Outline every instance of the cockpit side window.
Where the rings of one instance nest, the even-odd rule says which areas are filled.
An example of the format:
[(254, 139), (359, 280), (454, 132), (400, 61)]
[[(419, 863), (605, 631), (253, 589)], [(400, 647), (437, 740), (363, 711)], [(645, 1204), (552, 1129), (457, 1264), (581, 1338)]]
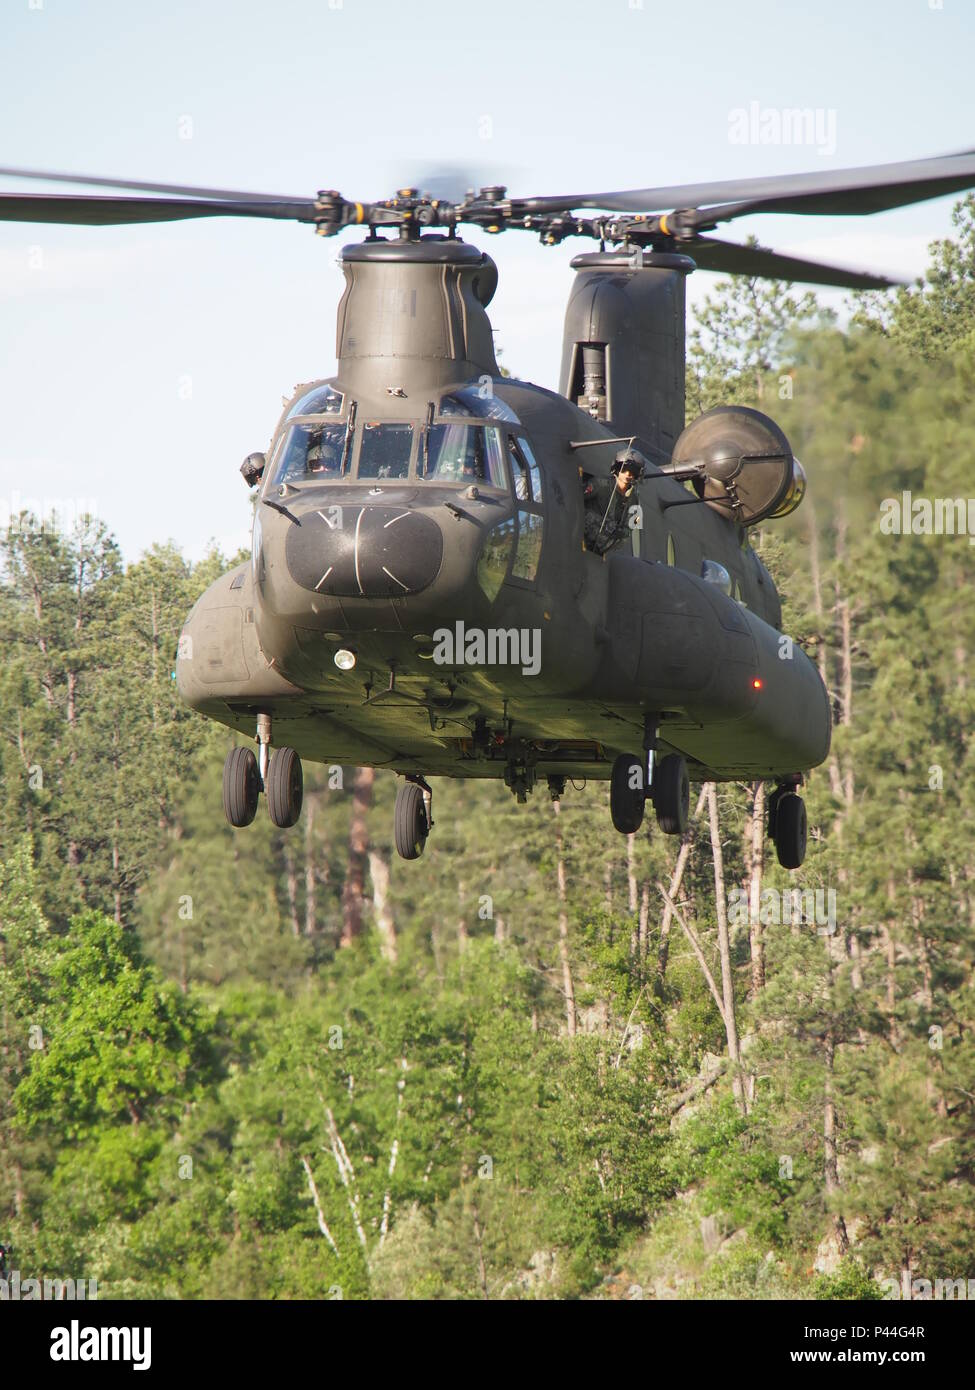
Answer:
[(272, 477), (269, 486), (315, 480), (323, 481), (336, 478), (341, 475), (346, 436), (346, 423), (300, 423), (291, 426), (278, 449)]
[(414, 425), (410, 422), (367, 422), (363, 424), (358, 461), (358, 479), (403, 479), (408, 476), (414, 436)]
[(513, 437), (509, 437), (508, 445), (516, 499), (523, 501), (530, 501), (532, 496), (529, 478), (529, 468)]
[[(516, 495), (523, 500), (531, 499), (538, 503), (543, 503), (543, 488), (541, 470), (529, 443), (523, 436), (509, 438), (509, 445), (512, 456), (512, 471), (516, 481)], [(519, 479), (525, 479), (527, 470), (527, 480), (521, 484), (523, 491), (518, 491)]]
[(422, 480), (456, 483), (479, 483), (499, 489), (507, 489), (500, 434), (496, 428), (454, 423), (440, 423), (427, 426), (418, 463), (418, 475)]

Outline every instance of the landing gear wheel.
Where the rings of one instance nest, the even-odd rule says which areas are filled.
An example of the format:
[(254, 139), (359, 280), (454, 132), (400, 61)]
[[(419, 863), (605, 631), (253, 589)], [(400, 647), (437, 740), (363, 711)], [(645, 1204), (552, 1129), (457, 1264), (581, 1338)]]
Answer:
[(777, 855), (780, 864), (787, 869), (795, 869), (801, 866), (805, 856), (807, 840), (807, 818), (803, 798), (792, 792), (786, 792), (777, 799), (774, 820), (774, 837)]
[(681, 835), (686, 831), (689, 819), (689, 804), (690, 790), (689, 777), (685, 760), (680, 754), (670, 754), (663, 758), (655, 767), (652, 786), (652, 797), (659, 827), (666, 834)]
[(412, 782), (407, 782), (400, 785), (397, 790), (394, 812), (394, 841), (397, 852), (402, 859), (413, 860), (422, 855), (429, 830), (423, 792), (420, 786)]
[(234, 827), (243, 827), (253, 822), (257, 810), (260, 788), (260, 781), (256, 757), (250, 748), (238, 746), (229, 752), (225, 761), (223, 773), (223, 804), (227, 820)]
[(266, 781), (266, 793), (269, 813), (273, 824), (280, 828), (287, 828), (295, 825), (299, 818), (303, 799), (303, 778), (301, 762), (296, 752), (287, 746), (277, 749), (272, 755)]
[(610, 802), (612, 822), (617, 831), (623, 834), (632, 834), (639, 830), (643, 820), (646, 796), (645, 789), (646, 776), (642, 760), (632, 755), (620, 754), (615, 760), (612, 768), (610, 788)]

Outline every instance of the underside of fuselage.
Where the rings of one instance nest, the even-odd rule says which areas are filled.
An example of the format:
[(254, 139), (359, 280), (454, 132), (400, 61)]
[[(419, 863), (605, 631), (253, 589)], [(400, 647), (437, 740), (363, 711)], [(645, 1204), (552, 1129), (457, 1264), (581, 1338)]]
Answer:
[[(631, 631), (632, 610), (618, 601), (593, 641), (600, 659), (572, 690), (553, 690), (544, 655), (551, 620), (542, 613), (538, 651), (528, 641), (516, 656), (538, 660), (539, 668), (464, 664), (462, 617), (445, 629), (455, 646), (450, 663), (436, 663), (433, 633), (417, 631), (404, 600), (397, 600), (387, 629), (302, 630), (292, 641), (284, 668), (260, 646), (252, 566), (242, 566), (216, 581), (191, 614), (183, 633), (176, 673), (182, 698), (199, 712), (253, 739), (259, 715), (271, 717), (274, 744), (292, 746), (302, 758), (326, 764), (367, 765), (426, 776), (505, 778), (509, 767), (531, 768), (535, 777), (608, 778), (616, 755), (642, 747), (648, 716), (658, 727), (657, 749), (684, 754), (693, 780), (777, 777), (818, 763), (828, 747), (829, 716), (826, 698), (813, 667), (798, 648), (787, 663), (778, 658), (779, 635), (758, 620), (740, 618), (729, 600), (728, 614), (739, 630), (725, 632), (718, 620), (701, 633), (691, 626), (707, 620), (711, 595), (687, 576), (698, 612), (647, 613), (647, 643)], [(621, 585), (633, 591), (629, 567), (644, 564), (629, 557), (617, 557)], [(355, 668), (339, 671), (333, 658), (341, 650), (354, 650)], [(730, 648), (705, 671), (706, 658), (723, 636)], [(551, 662), (568, 688), (574, 682), (553, 654)], [(508, 626), (498, 631), (527, 638), (528, 630)], [(698, 650), (698, 664), (683, 658), (689, 647)]]

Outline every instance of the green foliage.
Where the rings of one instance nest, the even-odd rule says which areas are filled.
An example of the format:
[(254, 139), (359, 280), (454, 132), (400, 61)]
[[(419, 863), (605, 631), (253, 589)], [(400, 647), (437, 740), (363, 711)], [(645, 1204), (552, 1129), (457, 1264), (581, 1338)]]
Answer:
[[(959, 204), (957, 241), (936, 245), (926, 281), (881, 303), (867, 299), (844, 330), (807, 295), (745, 279), (715, 291), (689, 340), (689, 410), (724, 400), (760, 404), (782, 423), (810, 475), (810, 494), (799, 513), (751, 537), (782, 593), (785, 625), (825, 672), (836, 719), (831, 757), (806, 783), (812, 846), (801, 875), (789, 875), (764, 856), (761, 888), (835, 891), (835, 923), (732, 924), (729, 954), (742, 1064), (730, 1066), (725, 1023), (685, 933), (662, 909), (679, 846), (654, 832), (623, 840), (610, 828), (605, 785), (569, 789), (557, 814), (542, 795), (520, 808), (498, 784), (444, 780), (436, 789), (437, 827), (420, 866), (389, 861), (392, 776), (364, 791), (364, 932), (349, 943), (345, 917), (355, 768), (307, 769), (302, 824), (283, 833), (264, 819), (233, 833), (220, 816), (220, 769), (230, 738), (179, 706), (169, 673), (183, 616), (224, 563), (216, 551), (195, 568), (165, 545), (125, 569), (105, 528), (87, 521), (69, 536), (22, 521), (2, 541), (0, 573), (0, 1238), (14, 1245), (21, 1270), (96, 1275), (103, 1293), (123, 1297), (498, 1299), (596, 1297), (875, 1299), (885, 1275), (960, 1276), (970, 1268), (975, 1078), (975, 898), (971, 550), (964, 536), (888, 536), (877, 525), (884, 497), (967, 497), (975, 442), (975, 201)], [(711, 843), (706, 822), (693, 826), (677, 905), (721, 986)], [(726, 888), (748, 886), (753, 787), (719, 787)]]
[(208, 1061), (205, 1024), (198, 1007), (181, 996), (175, 985), (160, 982), (140, 958), (136, 941), (111, 919), (90, 910), (74, 918), (51, 964), (49, 981), (54, 1001), (49, 1008), (46, 1042), (14, 1096), (17, 1117), (28, 1128), (41, 1122), (73, 1139), (98, 1131), (103, 1124), (140, 1123), (150, 1111), (157, 1119), (194, 1100), (205, 1080)]
[[(687, 415), (689, 420), (718, 404), (746, 404), (767, 408), (766, 397), (776, 401), (792, 398), (782, 390), (787, 381), (791, 392), (790, 352), (792, 339), (801, 331), (830, 324), (834, 316), (819, 305), (814, 294), (808, 291), (797, 297), (791, 293), (791, 286), (751, 277), (738, 277), (728, 282), (720, 282), (715, 296), (708, 296), (697, 310), (687, 345)], [(746, 244), (757, 244), (752, 236)]]
[(841, 1263), (837, 1271), (831, 1275), (820, 1275), (813, 1281), (812, 1296), (818, 1300), (878, 1301), (884, 1297), (884, 1290), (872, 1277), (865, 1268), (861, 1260), (855, 1257), (847, 1257)]

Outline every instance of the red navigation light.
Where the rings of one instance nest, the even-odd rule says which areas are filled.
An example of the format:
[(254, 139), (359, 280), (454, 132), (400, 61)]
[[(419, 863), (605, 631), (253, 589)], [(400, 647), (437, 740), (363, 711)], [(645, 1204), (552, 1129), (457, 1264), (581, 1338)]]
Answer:
[(761, 678), (755, 677), (752, 681), (752, 686), (755, 690), (759, 690), (763, 687), (763, 682)]

